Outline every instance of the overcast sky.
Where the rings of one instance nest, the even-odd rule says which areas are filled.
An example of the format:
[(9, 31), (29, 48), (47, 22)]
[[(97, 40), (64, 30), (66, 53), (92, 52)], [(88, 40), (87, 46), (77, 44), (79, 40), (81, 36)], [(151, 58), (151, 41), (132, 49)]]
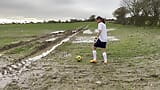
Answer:
[(0, 0), (0, 17), (16, 17), (20, 16), (38, 18), (48, 18), (46, 19), (53, 18), (74, 18), (72, 17), (79, 18), (86, 18), (93, 14), (102, 16), (107, 18), (111, 18), (113, 17), (112, 14), (114, 10), (120, 6), (120, 0)]

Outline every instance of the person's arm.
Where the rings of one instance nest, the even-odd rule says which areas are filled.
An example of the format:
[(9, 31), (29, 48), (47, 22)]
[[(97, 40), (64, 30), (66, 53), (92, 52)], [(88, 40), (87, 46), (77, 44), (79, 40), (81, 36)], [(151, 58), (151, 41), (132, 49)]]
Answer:
[(98, 31), (99, 31), (95, 39), (99, 39), (98, 38), (100, 35), (102, 31), (102, 26), (103, 28), (102, 24), (98, 24)]
[(98, 38), (100, 35), (102, 31), (103, 30), (99, 30), (99, 31), (95, 39), (99, 39)]

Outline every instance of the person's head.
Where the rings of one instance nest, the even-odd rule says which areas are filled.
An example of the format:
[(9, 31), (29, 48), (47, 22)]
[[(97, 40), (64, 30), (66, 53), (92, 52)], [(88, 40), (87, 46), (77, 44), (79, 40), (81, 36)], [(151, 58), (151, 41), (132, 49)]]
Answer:
[(102, 17), (98, 16), (96, 19), (97, 23), (103, 22), (104, 24), (105, 22), (105, 21)]

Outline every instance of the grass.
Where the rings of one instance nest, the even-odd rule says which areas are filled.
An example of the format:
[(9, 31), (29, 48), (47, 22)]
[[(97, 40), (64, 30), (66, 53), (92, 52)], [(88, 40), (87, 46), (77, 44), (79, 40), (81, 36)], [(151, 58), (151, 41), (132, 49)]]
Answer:
[[(107, 48), (108, 57), (111, 62), (120, 61), (124, 61), (132, 58), (146, 56), (152, 55), (160, 53), (160, 32), (159, 28), (153, 28), (147, 27), (147, 28), (131, 26), (127, 26), (115, 24), (108, 23), (107, 26), (109, 28), (114, 28), (117, 30), (107, 33), (110, 35), (115, 36), (121, 40), (117, 42), (109, 42)], [(70, 42), (71, 43), (67, 43), (58, 49), (58, 50), (63, 51), (67, 51), (69, 52), (74, 56), (69, 58), (71, 61), (72, 64), (73, 62), (74, 64), (76, 55), (80, 55), (82, 56), (84, 60), (83, 64), (89, 63), (88, 62), (88, 60), (92, 59), (92, 52), (91, 54), (92, 48), (91, 50), (92, 44), (73, 44)], [(96, 23), (90, 23), (89, 28), (94, 30), (95, 28), (96, 30)], [(102, 60), (102, 57), (100, 49), (98, 49), (98, 59)], [(80, 64), (82, 64), (81, 62)]]
[[(96, 64), (92, 64), (88, 61), (92, 59), (92, 44), (80, 43), (82, 44), (74, 44), (71, 42), (64, 43), (64, 44), (57, 48), (54, 54), (51, 54), (50, 58), (55, 62), (59, 63), (63, 66), (68, 65), (73, 66), (71, 65), (79, 66), (85, 70), (89, 68), (88, 73), (88, 77), (93, 77), (103, 82), (107, 82), (107, 84), (105, 85), (100, 86), (101, 88), (110, 87), (111, 90), (136, 90), (134, 89), (141, 90), (145, 90), (147, 86), (148, 90), (153, 90), (150, 88), (155, 88), (159, 89), (159, 84), (160, 86), (159, 80), (160, 70), (158, 69), (160, 61), (160, 30), (159, 28), (149, 27), (143, 28), (145, 27), (127, 26), (109, 23), (107, 26), (109, 28), (114, 28), (117, 30), (109, 32), (108, 34), (116, 37), (120, 39), (120, 41), (114, 42), (109, 42), (107, 47), (108, 61), (109, 63), (106, 65), (101, 64), (103, 63), (99, 63), (103, 60), (102, 55), (102, 53), (100, 49), (97, 50), (97, 57), (98, 63)], [(95, 28), (96, 30), (96, 23), (90, 23), (89, 28), (94, 30)], [(82, 58), (82, 62), (78, 62), (75, 58), (77, 55), (81, 55), (83, 59)], [(68, 54), (68, 56), (64, 58), (65, 54)], [(83, 33), (78, 35), (83, 36)], [(93, 84), (93, 82), (88, 83), (87, 81), (88, 85), (91, 83)], [(77, 71), (80, 69), (78, 67)], [(91, 78), (88, 79), (91, 80)], [(92, 80), (95, 81), (97, 80)]]
[(158, 38), (160, 34), (160, 33), (159, 29), (153, 28), (145, 28), (145, 29), (142, 27), (126, 26), (117, 26), (118, 29), (115, 31), (111, 32), (111, 34), (119, 38), (120, 40), (120, 42), (118, 42), (112, 43), (112, 41), (109, 45), (109, 49), (108, 47), (110, 53), (113, 53), (110, 55), (114, 55), (111, 57), (118, 57), (116, 56), (126, 58), (142, 56), (146, 56), (152, 54), (159, 53), (160, 46), (159, 48), (160, 41), (159, 43), (160, 38)]
[[(91, 68), (89, 68), (90, 76), (94, 76), (96, 78), (101, 77), (99, 76), (103, 77), (102, 82), (106, 82), (111, 83), (100, 87), (104, 88), (106, 85), (106, 87), (117, 88), (112, 90), (136, 90), (134, 89), (141, 90), (145, 90), (145, 87), (152, 88), (158, 88), (160, 77), (159, 79), (160, 70), (156, 69), (159, 67), (160, 49), (160, 28), (148, 27), (145, 28), (143, 27), (128, 26), (113, 24), (107, 24), (108, 29), (109, 28), (114, 28), (117, 30), (109, 32), (108, 34), (116, 37), (120, 39), (120, 41), (114, 42), (109, 42), (107, 46), (108, 62), (110, 63), (106, 65), (99, 63), (103, 60), (102, 56), (102, 52), (99, 48), (97, 51), (98, 64), (90, 64), (89, 62), (92, 58), (92, 44), (74, 44), (71, 42), (66, 43), (63, 45), (57, 48), (55, 55), (51, 57), (53, 61), (58, 62), (63, 65), (77, 65), (81, 66), (85, 69), (87, 69), (87, 66), (91, 66)], [(78, 62), (75, 58), (77, 55), (81, 55), (83, 59), (82, 58), (82, 62)], [(90, 23), (90, 24), (89, 28), (94, 29), (95, 29), (95, 27), (96, 23)], [(70, 54), (71, 55), (67, 57), (63, 57), (63, 53), (61, 52), (66, 52)], [(149, 86), (151, 85), (148, 83), (150, 83), (154, 86)], [(60, 56), (61, 57), (56, 57), (56, 56)], [(159, 77), (155, 77), (153, 76), (158, 76)], [(79, 34), (82, 35), (84, 34)]]
[[(108, 45), (108, 50), (107, 50), (110, 55), (108, 56), (114, 59), (122, 58), (124, 59), (132, 57), (136, 57), (141, 56), (148, 55), (156, 53), (159, 53), (160, 36), (160, 32), (159, 28), (149, 27), (144, 28), (144, 27), (127, 26), (117, 24), (107, 23), (107, 28), (115, 28), (116, 30), (109, 33), (107, 34), (115, 36), (121, 40), (118, 42), (109, 42)], [(0, 47), (1, 47), (12, 42), (30, 39), (32, 38), (27, 37), (29, 38), (24, 37), (23, 39), (23, 36), (32, 36), (39, 35), (51, 32), (57, 30), (68, 30), (75, 29), (83, 25), (88, 25), (91, 30), (92, 30), (96, 29), (97, 25), (95, 22), (88, 22), (86, 23), (64, 23), (44, 24), (22, 24), (4, 25), (0, 25)], [(86, 53), (90, 53), (92, 44), (91, 46), (89, 43), (89, 45), (85, 44), (83, 45), (79, 44), (82, 46), (86, 46), (87, 47), (87, 48), (84, 47), (80, 47), (81, 49), (80, 50), (76, 50), (76, 49), (79, 45), (75, 45), (73, 50), (75, 50), (74, 52), (79, 51), (81, 52), (77, 52), (78, 55), (78, 53), (82, 54), (86, 52)], [(66, 49), (68, 48), (64, 46), (63, 50), (66, 48)], [(71, 44), (71, 46), (73, 45), (75, 44)], [(69, 48), (71, 48), (72, 47), (68, 47)], [(84, 48), (85, 52), (83, 50)], [(88, 48), (89, 47), (89, 49), (86, 49)]]
[(0, 47), (4, 46), (4, 45), (12, 43), (10, 42), (15, 42), (23, 40), (27, 40), (32, 39), (32, 36), (34, 36), (46, 34), (52, 32), (56, 30), (70, 30), (75, 29), (85, 24), (83, 23), (54, 23), (52, 24), (18, 24), (4, 25), (0, 25)]
[[(134, 57), (146, 56), (151, 54), (158, 53), (160, 52), (160, 45), (159, 47), (160, 41), (160, 32), (159, 28), (149, 27), (143, 28), (145, 27), (138, 27), (126, 25), (127, 26), (117, 24), (107, 23), (107, 28), (114, 28), (117, 30), (108, 33), (108, 35), (116, 36), (116, 37), (120, 39), (120, 41), (116, 42), (109, 42), (107, 51), (109, 55), (108, 55), (110, 59), (117, 60), (122, 59), (126, 59)], [(28, 37), (29, 38), (24, 37), (23, 39), (23, 36), (30, 36), (39, 35), (51, 32), (55, 30), (68, 30), (75, 29), (83, 25), (88, 25), (91, 30), (95, 30), (97, 26), (98, 25), (94, 22), (89, 22), (85, 23), (67, 23), (43, 24), (22, 24), (4, 25), (0, 25), (0, 47), (1, 47), (12, 42), (18, 41), (32, 39)], [(70, 52), (74, 52), (74, 56), (79, 55), (88, 55), (88, 57), (85, 57), (85, 60), (90, 60), (92, 56), (91, 53), (91, 49), (92, 45), (90, 44), (72, 44), (66, 43), (62, 48), (61, 46), (62, 50), (66, 50), (67, 52), (68, 48)], [(20, 49), (18, 49), (13, 52), (20, 52), (24, 50), (24, 48)], [(101, 59), (102, 59), (100, 54), (97, 56)], [(100, 52), (100, 50), (97, 51)]]
[[(154, 87), (160, 86), (159, 85), (159, 80), (160, 70), (158, 69), (159, 65), (160, 55), (160, 30), (159, 28), (149, 27), (143, 28), (145, 27), (140, 27), (124, 25), (113, 24), (111, 23), (107, 23), (107, 28), (114, 28), (117, 30), (109, 32), (108, 35), (111, 35), (116, 37), (120, 39), (120, 41), (114, 42), (108, 42), (107, 49), (108, 58), (109, 64), (105, 65), (99, 64), (90, 64), (89, 61), (92, 57), (92, 44), (80, 43), (82, 44), (73, 44), (70, 40), (70, 42), (65, 43), (57, 48), (53, 53), (46, 57), (46, 59), (42, 61), (47, 63), (47, 60), (62, 64), (59, 66), (72, 65), (81, 66), (75, 69), (81, 71), (80, 69), (85, 70), (89, 70), (87, 71), (86, 71), (90, 81), (94, 76), (93, 81), (95, 81), (99, 80), (106, 83), (107, 84), (99, 87), (103, 87), (102, 88), (106, 86), (107, 87), (116, 88), (115, 90), (136, 90), (134, 89), (141, 90), (145, 90), (144, 87), (150, 88), (150, 83)], [(55, 30), (60, 30), (67, 29), (65, 30), (73, 29), (84, 24), (89, 25), (89, 28), (93, 30), (96, 29), (97, 24), (93, 22), (89, 22), (91, 23), (82, 23), (60, 24), (42, 24), (28, 25), (30, 24), (24, 25), (10, 25), (12, 26), (6, 25), (2, 26), (1, 27), (0, 32), (4, 32), (0, 34), (2, 35), (3, 39), (1, 37), (1, 43), (5, 43), (4, 46), (7, 42), (9, 43), (13, 41), (6, 37), (8, 37), (30, 35), (38, 35), (51, 32)], [(17, 54), (23, 55), (24, 53), (28, 53), (36, 48), (33, 46), (26, 46), (28, 47), (17, 48), (7, 53), (10, 54)], [(62, 68), (63, 70), (57, 72), (63, 72), (65, 75), (66, 73), (70, 76), (69, 77), (75, 74), (74, 70), (70, 68), (71, 70), (68, 74), (68, 68)], [(100, 49), (97, 50), (98, 54), (98, 62), (102, 61), (103, 60), (102, 56), (101, 51)], [(75, 58), (77, 55), (81, 55), (83, 59), (82, 62), (78, 62)], [(94, 85), (94, 82), (91, 82), (85, 81), (87, 79), (84, 77), (84, 81), (89, 86), (90, 86), (90, 84)], [(21, 30), (17, 28), (21, 28), (24, 29), (24, 32), (18, 32)], [(20, 38), (15, 38), (18, 40), (23, 40), (24, 38), (18, 39)], [(78, 72), (78, 74), (82, 74), (84, 72)], [(81, 32), (80, 36), (84, 36)], [(6, 27), (3, 31), (4, 26)], [(9, 33), (4, 33), (5, 31)], [(9, 41), (7, 41), (3, 40), (5, 39)], [(69, 74), (70, 72), (74, 74)], [(67, 72), (64, 71), (67, 70)]]

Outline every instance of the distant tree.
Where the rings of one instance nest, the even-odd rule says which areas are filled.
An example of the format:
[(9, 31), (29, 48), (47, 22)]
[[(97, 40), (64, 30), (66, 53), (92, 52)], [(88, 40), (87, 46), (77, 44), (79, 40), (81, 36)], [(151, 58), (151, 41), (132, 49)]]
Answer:
[(34, 24), (34, 22), (30, 22), (29, 24)]
[(66, 20), (65, 23), (70, 23), (70, 21), (68, 20)]
[(125, 18), (128, 13), (129, 13), (128, 9), (124, 8), (126, 7), (121, 7), (117, 9), (116, 9), (113, 14), (113, 16), (117, 18), (117, 23), (125, 24)]
[(58, 23), (56, 21), (52, 20), (51, 20), (46, 23)]
[(16, 22), (12, 22), (11, 24), (16, 24)]
[(60, 21), (59, 19), (57, 23), (62, 23), (61, 19)]
[[(132, 17), (128, 18), (128, 22), (130, 22), (130, 24), (138, 25), (159, 25), (160, 17), (160, 0), (122, 0), (121, 5), (121, 6), (126, 7), (130, 12), (130, 16)], [(148, 23), (149, 21), (149, 24)]]
[(71, 24), (72, 23), (77, 22), (80, 22), (76, 19), (70, 19)]
[(48, 23), (45, 19), (42, 23)]
[(88, 20), (89, 21), (95, 21), (96, 17), (96, 15), (91, 15)]
[(35, 24), (43, 24), (45, 22), (38, 22)]
[(150, 7), (151, 11), (151, 14), (153, 22), (154, 25), (158, 25), (159, 24), (160, 16), (160, 0), (150, 0), (151, 8)]

